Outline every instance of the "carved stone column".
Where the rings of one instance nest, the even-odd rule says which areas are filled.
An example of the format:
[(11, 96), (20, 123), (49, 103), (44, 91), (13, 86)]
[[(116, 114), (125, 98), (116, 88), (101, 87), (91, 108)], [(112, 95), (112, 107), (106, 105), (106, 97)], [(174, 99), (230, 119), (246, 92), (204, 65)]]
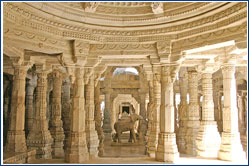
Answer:
[(219, 86), (218, 82), (219, 80), (217, 78), (213, 78), (213, 95), (214, 111), (214, 119), (217, 123), (218, 125), (219, 117)]
[(213, 94), (212, 73), (213, 72), (206, 72), (206, 71), (202, 73), (202, 90), (203, 94), (202, 109), (202, 117), (201, 124), (196, 141), (197, 147), (197, 155), (203, 157), (217, 157), (217, 153), (219, 149), (220, 143), (220, 135), (218, 131), (217, 123), (214, 118), (214, 109)]
[(69, 78), (65, 79), (62, 86), (63, 90), (62, 97), (62, 117), (64, 133), (65, 136), (64, 141), (64, 150), (68, 149), (67, 148), (68, 142), (67, 144), (70, 134), (70, 113), (72, 109), (72, 103), (70, 95), (70, 87), (71, 87)]
[(178, 110), (176, 106), (176, 94), (174, 91), (173, 99), (174, 113), (174, 121), (175, 119), (174, 123), (175, 127), (173, 128), (175, 129), (174, 132), (177, 133), (179, 128), (178, 127), (178, 118), (177, 120), (178, 114)]
[(100, 98), (99, 100), (100, 94), (100, 85), (99, 81), (95, 80), (95, 84), (97, 84), (97, 85), (94, 91), (94, 96), (95, 110), (94, 114), (95, 126), (96, 129), (98, 134), (99, 144), (98, 151), (99, 151), (98, 155), (101, 156), (103, 156), (104, 150), (104, 133), (101, 125), (102, 121), (101, 113), (100, 102)]
[(188, 109), (187, 98), (187, 94), (188, 88), (187, 90), (188, 85), (188, 81), (185, 75), (185, 71), (184, 73), (181, 69), (179, 73), (179, 77), (180, 95), (180, 100), (181, 98), (179, 109), (179, 127), (178, 132), (176, 136), (177, 140), (178, 149), (180, 153), (185, 153), (186, 147), (185, 137), (187, 129), (187, 121)]
[(167, 66), (163, 66), (162, 68), (161, 79), (161, 100), (160, 121), (160, 132), (158, 138), (158, 145), (156, 153), (156, 160), (161, 161), (173, 162), (177, 160), (179, 157), (179, 155), (176, 143), (176, 136), (174, 132), (174, 115), (173, 96), (174, 94), (173, 89), (173, 85), (175, 77), (175, 73), (174, 75), (171, 71), (171, 67)]
[(223, 67), (222, 65), (223, 83), (224, 99), (223, 120), (223, 126), (222, 139), (220, 149), (218, 154), (218, 158), (222, 160), (227, 160), (232, 161), (237, 160), (237, 161), (245, 159), (245, 153), (243, 150), (241, 143), (238, 125), (238, 112), (236, 98), (236, 92), (235, 71), (235, 66), (233, 65), (224, 65)]
[(7, 135), (9, 127), (9, 123), (10, 109), (10, 96), (11, 98), (10, 94), (12, 87), (11, 82), (4, 77), (4, 81), (3, 85), (4, 89), (3, 96), (4, 96), (3, 105), (3, 126), (4, 124), (3, 129), (3, 144), (5, 150), (5, 146), (7, 141)]
[(73, 88), (72, 109), (70, 113), (70, 134), (67, 147), (68, 147), (65, 152), (65, 161), (71, 163), (81, 163), (88, 160), (89, 156), (86, 142), (85, 123), (85, 109), (84, 88), (84, 71), (83, 67), (76, 67), (75, 70), (75, 81), (73, 87)]
[(198, 96), (198, 73), (195, 71), (189, 71), (188, 74), (188, 83), (189, 97), (189, 101), (187, 119), (187, 131), (185, 137), (186, 149), (186, 153), (192, 155), (196, 156), (196, 139), (200, 125), (199, 107)]
[(223, 104), (222, 97), (223, 95), (221, 94), (224, 94), (219, 91), (218, 103), (219, 113), (219, 118), (217, 122), (218, 126), (218, 130), (220, 134), (222, 133), (223, 129)]
[[(149, 102), (147, 108), (147, 113), (148, 123), (148, 127), (146, 135), (146, 141), (148, 144), (148, 139), (149, 139), (152, 128), (153, 118), (153, 110), (154, 100), (153, 93), (154, 95), (153, 84), (153, 79), (149, 81)], [(148, 145), (147, 143), (146, 151), (148, 151)]]
[(95, 110), (94, 105), (95, 107), (94, 98), (94, 77), (95, 76), (91, 75), (88, 83), (86, 86), (86, 138), (88, 146), (88, 150), (89, 152), (90, 158), (96, 158), (98, 155), (98, 147), (99, 143), (97, 131), (95, 130), (94, 111)]
[(106, 90), (105, 93), (105, 104), (104, 113), (103, 128), (104, 133), (110, 133), (112, 132), (111, 123), (111, 105), (110, 100), (111, 94), (110, 90)]
[(26, 133), (25, 133), (27, 136), (32, 129), (33, 123), (34, 112), (33, 109), (33, 102), (34, 90), (36, 86), (34, 83), (34, 80), (30, 79), (27, 83), (26, 88), (26, 114), (27, 112), (26, 119), (26, 125), (27, 123)]
[(237, 100), (238, 112), (238, 116), (239, 120), (238, 118), (239, 126), (239, 131), (241, 135), (245, 134), (246, 129), (245, 126), (245, 121), (244, 110), (243, 101), (244, 103), (243, 98), (244, 97), (239, 94), (237, 94)]
[(13, 83), (11, 101), (10, 123), (9, 129), (7, 135), (6, 151), (13, 152), (25, 152), (27, 149), (25, 137), (24, 127), (25, 119), (25, 91), (26, 75), (28, 67), (19, 65), (14, 65), (14, 72)]
[(245, 93), (242, 97), (243, 102), (244, 114), (244, 126), (245, 130), (243, 134), (241, 134), (241, 142), (243, 146), (243, 148), (247, 155), (247, 146), (248, 148), (247, 144), (248, 138), (247, 134), (248, 136), (247, 125), (247, 91), (246, 94)]
[(32, 129), (29, 134), (27, 140), (27, 144), (29, 149), (36, 149), (36, 157), (38, 158), (47, 159), (51, 159), (51, 150), (52, 152), (51, 146), (53, 139), (51, 136), (50, 132), (48, 129), (48, 122), (46, 117), (47, 107), (46, 95), (47, 91), (47, 73), (48, 72), (43, 69), (44, 65), (36, 65), (36, 70), (38, 79), (37, 80), (37, 85), (36, 92), (37, 92), (36, 96), (35, 111), (36, 109), (35, 116), (33, 121), (33, 125)]
[(145, 135), (147, 130), (146, 119), (147, 118), (146, 111), (145, 101), (146, 97), (146, 93), (143, 91), (139, 91), (140, 103), (140, 114), (143, 118), (143, 121), (142, 119), (140, 123), (139, 121), (139, 130), (141, 131), (139, 131), (142, 138), (142, 140), (139, 140), (141, 144), (142, 143), (145, 141)]
[(161, 85), (160, 81), (161, 77), (161, 67), (159, 66), (153, 66), (153, 78), (154, 96), (154, 103), (152, 112), (153, 116), (153, 120), (151, 128), (151, 130), (148, 142), (148, 148), (147, 152), (150, 157), (155, 157), (155, 153), (157, 148), (158, 140), (158, 135), (160, 131), (160, 127), (159, 125), (160, 119), (160, 115), (161, 97)]
[(52, 74), (53, 74), (53, 82), (52, 101), (52, 110), (50, 124), (50, 131), (52, 136), (54, 140), (52, 146), (52, 156), (56, 158), (59, 158), (64, 157), (64, 149), (63, 149), (65, 134), (64, 136), (63, 123), (61, 119), (61, 114), (62, 110), (61, 105), (61, 99), (62, 79), (62, 73), (58, 70), (54, 70)]

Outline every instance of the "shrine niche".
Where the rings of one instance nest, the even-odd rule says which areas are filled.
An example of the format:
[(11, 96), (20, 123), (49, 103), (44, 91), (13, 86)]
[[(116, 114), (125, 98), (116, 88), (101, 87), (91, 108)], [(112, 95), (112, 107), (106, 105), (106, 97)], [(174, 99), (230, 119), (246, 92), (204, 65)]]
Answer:
[(248, 4), (244, 2), (144, 2), (140, 1), (70, 2), (57, 2), (2, 2), (3, 16), (2, 93), (2, 113), (3, 129), (1, 137), (3, 141), (3, 164), (43, 164), (47, 163), (102, 164), (152, 164), (169, 163), (182, 164), (199, 162), (221, 164), (247, 164), (248, 123), (247, 92), (248, 77), (247, 16)]

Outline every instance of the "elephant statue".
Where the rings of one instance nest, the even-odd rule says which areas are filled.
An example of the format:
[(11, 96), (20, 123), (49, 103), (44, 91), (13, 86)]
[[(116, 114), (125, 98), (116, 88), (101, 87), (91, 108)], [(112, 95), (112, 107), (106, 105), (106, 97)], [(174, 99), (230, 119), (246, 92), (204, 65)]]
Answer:
[(132, 141), (133, 138), (135, 144), (137, 142), (135, 130), (134, 131), (135, 127), (135, 122), (138, 120), (142, 120), (143, 118), (143, 117), (139, 115), (134, 113), (129, 116), (128, 116), (123, 119), (118, 120), (114, 125), (114, 128), (116, 132), (113, 136), (113, 141), (116, 142), (117, 142), (117, 138), (118, 139), (118, 143), (121, 143), (121, 136), (122, 132), (129, 131), (130, 131), (130, 137), (129, 142), (133, 142)]

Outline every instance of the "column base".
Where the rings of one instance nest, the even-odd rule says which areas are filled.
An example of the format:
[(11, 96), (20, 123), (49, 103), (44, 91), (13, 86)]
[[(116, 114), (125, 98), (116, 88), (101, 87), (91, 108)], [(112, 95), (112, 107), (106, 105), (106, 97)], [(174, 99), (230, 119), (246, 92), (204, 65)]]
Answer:
[(155, 132), (150, 132), (151, 135), (150, 135), (147, 145), (146, 153), (147, 153), (149, 157), (154, 158), (155, 158), (155, 153), (157, 148), (158, 142), (158, 134)]
[(53, 159), (54, 158), (64, 158), (64, 154), (65, 156), (64, 151), (64, 150), (60, 148), (56, 149), (58, 148), (54, 148), (52, 152)]
[(26, 142), (25, 137), (25, 132), (23, 131), (8, 131), (7, 136), (6, 151), (13, 152), (26, 152), (27, 150)]
[(98, 156), (101, 157), (104, 155), (104, 144), (102, 143), (100, 143), (98, 149)]
[(241, 135), (241, 141), (243, 148), (243, 149), (247, 154), (247, 139), (248, 141), (247, 135)]
[(240, 139), (240, 135), (239, 132), (235, 133), (222, 132), (222, 140), (220, 148), (220, 150), (218, 153), (218, 158), (222, 160), (231, 161), (245, 161), (246, 159), (246, 155), (244, 151), (243, 150)]
[(198, 120), (190, 120), (188, 121), (187, 122), (187, 129), (185, 137), (185, 148), (186, 146), (185, 153), (187, 154), (195, 156), (197, 155), (196, 146), (196, 138), (198, 134), (198, 132), (200, 125), (200, 121)]
[(53, 158), (60, 158), (64, 157), (64, 151), (63, 149), (65, 136), (64, 131), (62, 125), (62, 121), (60, 120), (51, 120), (50, 123), (50, 127), (51, 125), (50, 131), (51, 135), (54, 140), (53, 139), (52, 150), (52, 154)]
[(112, 133), (112, 130), (111, 125), (107, 124), (104, 123), (102, 129), (103, 127), (103, 132), (106, 133)]
[(47, 129), (47, 131), (31, 131), (27, 139), (27, 143), (28, 149), (36, 149), (36, 158), (45, 159), (51, 159), (52, 157), (51, 152), (52, 154), (52, 151), (51, 146), (53, 142), (53, 138), (52, 138), (50, 133)]
[(70, 136), (68, 144), (68, 148), (66, 149), (65, 156), (65, 161), (69, 163), (82, 163), (88, 160), (89, 160), (89, 155), (86, 143), (86, 137), (85, 132), (72, 132), (74, 133), (70, 133)]
[(176, 139), (178, 150), (180, 153), (186, 153), (186, 148), (185, 137), (187, 128), (183, 126), (180, 126), (178, 131), (176, 135)]
[(81, 151), (80, 148), (80, 146), (78, 150), (75, 149), (76, 152), (77, 150), (76, 154), (72, 154), (75, 152), (69, 153), (71, 154), (66, 154), (65, 157), (65, 161), (68, 163), (83, 163), (89, 160), (89, 156), (88, 152), (78, 152)]
[(221, 143), (220, 135), (218, 131), (217, 124), (215, 121), (201, 121), (201, 125), (199, 129), (198, 135), (196, 139), (197, 155), (198, 156), (206, 158), (217, 158), (219, 149), (220, 147), (220, 141)]
[(95, 130), (93, 131), (86, 131), (86, 139), (88, 144), (88, 148), (89, 154), (90, 159), (95, 158), (99, 157), (98, 156), (98, 148), (99, 144), (98, 135), (96, 131)]
[(166, 162), (173, 162), (173, 163), (179, 159), (179, 155), (176, 143), (176, 138), (175, 133), (160, 133), (159, 136), (158, 141), (158, 145), (156, 153), (156, 160)]

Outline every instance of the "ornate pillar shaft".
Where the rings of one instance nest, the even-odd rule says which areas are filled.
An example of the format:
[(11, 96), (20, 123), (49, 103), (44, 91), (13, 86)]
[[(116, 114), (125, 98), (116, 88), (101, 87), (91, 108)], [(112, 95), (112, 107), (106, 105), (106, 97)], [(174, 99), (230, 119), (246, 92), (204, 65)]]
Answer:
[(173, 98), (174, 112), (174, 121), (175, 119), (174, 124), (174, 129), (175, 131), (173, 132), (177, 133), (178, 129), (178, 118), (177, 120), (178, 114), (178, 110), (176, 106), (176, 93), (174, 92)]
[(111, 100), (110, 102), (111, 98), (111, 94), (110, 89), (106, 89), (105, 94), (105, 104), (104, 113), (103, 128), (104, 133), (110, 133), (112, 132), (111, 121)]
[(148, 142), (148, 148), (147, 152), (150, 157), (155, 157), (155, 153), (157, 148), (158, 140), (158, 135), (160, 131), (160, 125), (159, 127), (160, 118), (160, 114), (161, 96), (161, 85), (160, 81), (161, 67), (157, 66), (153, 66), (153, 75), (154, 99), (154, 103), (152, 111), (153, 120), (151, 128), (151, 130)]
[(66, 150), (67, 149), (68, 141), (70, 134), (70, 113), (72, 109), (72, 103), (70, 95), (70, 91), (71, 87), (69, 78), (66, 78), (64, 82), (62, 88), (63, 86), (62, 101), (62, 117), (64, 133), (65, 136), (64, 141), (64, 150)]
[(94, 96), (95, 110), (94, 114), (95, 126), (96, 129), (98, 134), (99, 144), (98, 151), (99, 151), (98, 155), (101, 156), (103, 156), (104, 150), (104, 133), (101, 125), (102, 121), (101, 113), (100, 102), (100, 98), (99, 100), (100, 94), (100, 83), (98, 82), (96, 87), (94, 91)]
[(239, 126), (239, 131), (241, 135), (245, 134), (245, 129), (246, 131), (245, 126), (245, 120), (244, 113), (244, 109), (243, 104), (244, 106), (243, 101), (244, 103), (243, 98), (243, 96), (239, 94), (237, 94), (237, 98), (238, 112), (238, 116), (239, 120), (238, 118)]
[(26, 73), (28, 68), (23, 66), (15, 65), (14, 68), (13, 86), (12, 91), (11, 102), (10, 123), (9, 129), (7, 135), (6, 151), (15, 152), (25, 152), (27, 149), (25, 137), (24, 127), (25, 119), (25, 93)]
[(198, 92), (198, 73), (195, 71), (192, 71), (188, 72), (188, 83), (189, 97), (189, 101), (187, 118), (187, 131), (185, 137), (186, 149), (186, 153), (194, 156), (197, 154), (196, 151), (196, 139), (200, 125), (200, 123), (199, 118), (200, 120), (199, 111)]
[(91, 158), (96, 158), (98, 155), (98, 147), (99, 143), (97, 131), (95, 130), (94, 111), (95, 110), (94, 105), (95, 107), (94, 98), (94, 78), (92, 74), (89, 79), (89, 83), (86, 86), (86, 137), (88, 148), (89, 154)]
[(173, 87), (174, 77), (170, 71), (171, 67), (167, 66), (163, 66), (162, 68), (161, 77), (161, 100), (160, 121), (160, 132), (158, 138), (158, 145), (156, 153), (156, 160), (163, 161), (172, 162), (176, 161), (179, 157), (179, 155), (176, 143), (176, 136), (174, 132), (174, 115), (173, 94), (174, 96)]
[(247, 92), (246, 94), (242, 96), (243, 106), (242, 105), (244, 112), (242, 116), (244, 117), (244, 128), (243, 126), (244, 130), (244, 133), (241, 133), (241, 142), (243, 146), (243, 148), (247, 155), (247, 143), (248, 139), (247, 134)]
[(231, 161), (238, 160), (244, 160), (245, 158), (245, 152), (243, 152), (243, 149), (241, 143), (239, 131), (238, 126), (238, 111), (237, 106), (236, 91), (235, 70), (235, 66), (233, 65), (225, 65), (222, 67), (223, 81), (224, 102), (223, 117), (223, 126), (222, 139), (219, 153), (218, 154), (218, 158), (222, 160), (227, 160)]
[(29, 134), (27, 140), (27, 144), (29, 149), (35, 149), (37, 150), (36, 155), (37, 158), (47, 159), (51, 159), (51, 145), (53, 141), (53, 137), (52, 139), (49, 129), (48, 131), (48, 122), (46, 117), (47, 107), (47, 99), (46, 101), (47, 94), (46, 96), (47, 90), (47, 73), (46, 71), (37, 69), (37, 75), (38, 79), (37, 80), (36, 99), (35, 108), (36, 112), (35, 113), (35, 117), (33, 121), (33, 125), (32, 129)]
[(222, 94), (223, 93), (219, 92), (218, 104), (219, 110), (219, 118), (217, 124), (218, 122), (218, 128), (220, 134), (223, 130), (223, 105), (222, 98)]
[[(149, 83), (149, 102), (147, 108), (147, 113), (148, 123), (148, 127), (146, 135), (146, 141), (147, 143), (152, 129), (153, 117), (153, 110), (154, 100), (153, 93), (154, 95), (153, 84), (153, 80), (150, 80)], [(146, 149), (147, 149), (146, 152), (148, 149), (148, 145)]]
[(28, 133), (32, 130), (33, 122), (33, 116), (34, 118), (33, 112), (34, 114), (33, 109), (33, 99), (35, 86), (33, 85), (32, 84), (32, 80), (29, 80), (27, 84), (26, 91), (26, 111), (27, 115), (26, 122), (27, 126), (26, 133), (24, 134), (28, 135)]
[(4, 95), (3, 93), (4, 98), (3, 103), (3, 126), (4, 124), (3, 129), (3, 146), (5, 150), (5, 146), (7, 141), (7, 135), (9, 127), (9, 123), (10, 119), (9, 121), (10, 111), (10, 97), (11, 83), (9, 81), (5, 81), (4, 79)]
[(219, 149), (220, 143), (220, 136), (218, 130), (217, 123), (214, 118), (214, 111), (213, 92), (212, 73), (210, 72), (203, 72), (202, 75), (202, 90), (203, 94), (202, 109), (202, 117), (201, 124), (196, 142), (197, 146), (197, 155), (203, 157), (217, 157), (217, 153)]
[(146, 98), (146, 94), (145, 92), (141, 92), (140, 94), (139, 92), (140, 98), (140, 114), (143, 118), (144, 119), (140, 121), (142, 122), (139, 122), (139, 131), (140, 129), (139, 133), (141, 137), (139, 137), (143, 139), (141, 140), (139, 140), (141, 144), (142, 143), (145, 141), (145, 137), (147, 130), (146, 117), (147, 119), (146, 111), (146, 107), (145, 103), (146, 104), (145, 100)]
[(176, 136), (177, 140), (178, 149), (180, 153), (185, 153), (186, 147), (185, 137), (187, 130), (187, 119), (188, 109), (187, 98), (187, 94), (188, 88), (187, 90), (188, 81), (186, 77), (185, 78), (185, 73), (181, 70), (180, 69), (179, 75), (180, 75), (179, 79), (180, 93), (180, 105), (178, 110), (179, 114), (179, 128)]
[(52, 102), (52, 110), (50, 124), (50, 131), (52, 136), (54, 140), (52, 146), (52, 153), (53, 157), (57, 158), (64, 157), (64, 153), (63, 144), (65, 136), (64, 133), (63, 127), (63, 123), (61, 119), (61, 114), (62, 110), (61, 105), (61, 98), (62, 80), (62, 73), (59, 72), (61, 71), (55, 70), (53, 73), (53, 83)]
[(75, 70), (75, 74), (76, 76), (73, 88), (72, 109), (70, 113), (70, 134), (68, 142), (68, 147), (65, 152), (65, 161), (71, 163), (81, 163), (88, 160), (89, 156), (86, 142), (85, 123), (85, 109), (84, 88), (84, 69), (81, 67), (76, 67)]

